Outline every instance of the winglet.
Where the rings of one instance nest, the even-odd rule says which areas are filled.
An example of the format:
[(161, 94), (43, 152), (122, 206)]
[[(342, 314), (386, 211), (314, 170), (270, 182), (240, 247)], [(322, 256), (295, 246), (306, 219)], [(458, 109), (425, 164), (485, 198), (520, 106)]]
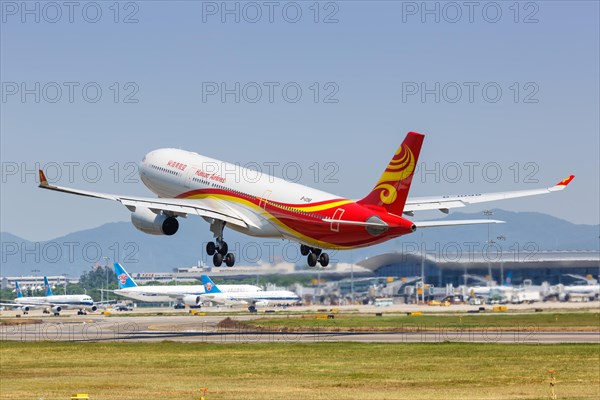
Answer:
[(45, 187), (49, 186), (47, 179), (42, 169), (39, 169), (39, 187)]
[(550, 188), (549, 187), (549, 191), (553, 191), (562, 190), (567, 187), (568, 184), (573, 180), (575, 176), (574, 175), (570, 175), (570, 176), (564, 179), (558, 183), (554, 186)]
[(570, 176), (566, 178), (557, 184), (555, 185), (558, 186), (566, 186), (573, 180), (575, 176), (574, 175), (570, 175)]

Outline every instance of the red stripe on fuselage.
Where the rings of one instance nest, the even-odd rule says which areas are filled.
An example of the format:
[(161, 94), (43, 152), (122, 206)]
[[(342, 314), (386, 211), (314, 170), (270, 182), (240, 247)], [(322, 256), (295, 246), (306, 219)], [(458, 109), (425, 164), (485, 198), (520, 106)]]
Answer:
[[(325, 242), (329, 248), (343, 248), (362, 247), (383, 242), (395, 237), (412, 232), (410, 221), (388, 213), (384, 210), (373, 207), (365, 207), (355, 202), (351, 202), (338, 206), (333, 204), (347, 199), (339, 198), (308, 204), (293, 204), (277, 202), (222, 189), (209, 189), (197, 189), (180, 194), (176, 198), (192, 198), (196, 196), (214, 197), (218, 199), (229, 196), (233, 202), (250, 203), (257, 209), (263, 210), (277, 222), (287, 228), (288, 233), (296, 237), (301, 241), (312, 240), (316, 242)], [(322, 221), (323, 218), (333, 218), (337, 209), (344, 209), (342, 220), (366, 222), (370, 217), (376, 216), (390, 225), (386, 232), (375, 236), (369, 233), (364, 226), (338, 224)], [(302, 208), (321, 206), (325, 206), (332, 203), (330, 208), (305, 213)]]

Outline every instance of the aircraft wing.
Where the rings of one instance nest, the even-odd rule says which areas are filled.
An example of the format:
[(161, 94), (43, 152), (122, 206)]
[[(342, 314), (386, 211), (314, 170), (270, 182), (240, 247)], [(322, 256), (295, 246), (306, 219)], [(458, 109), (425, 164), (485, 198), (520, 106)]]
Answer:
[(49, 303), (45, 303), (33, 302), (31, 303), (0, 303), (1, 306), (8, 306), (16, 308), (20, 307), (41, 308), (50, 307), (53, 305)]
[(573, 180), (574, 175), (571, 175), (553, 186), (545, 188), (516, 191), (498, 192), (478, 194), (449, 195), (438, 197), (425, 197), (408, 199), (404, 207), (403, 214), (413, 215), (415, 211), (434, 210), (439, 210), (447, 214), (450, 208), (466, 207), (466, 205), (514, 198), (538, 195), (549, 193), (562, 190)]
[(152, 290), (148, 291), (137, 291), (133, 294), (145, 296), (161, 296), (168, 297), (174, 300), (181, 301), (183, 301), (184, 296), (201, 296), (200, 294), (190, 293), (169, 293), (150, 291)]
[(242, 304), (240, 303), (248, 304), (248, 300), (252, 299), (240, 298), (239, 299), (234, 296), (220, 296), (213, 294), (201, 294), (200, 296), (202, 301), (208, 301), (221, 304)]
[(446, 226), (469, 225), (484, 224), (499, 223), (503, 223), (506, 221), (496, 220), (478, 219), (480, 220), (451, 220), (429, 221), (415, 221), (413, 222), (417, 228), (421, 228), (438, 227)]
[(224, 202), (213, 198), (198, 199), (154, 198), (115, 195), (50, 185), (47, 180), (42, 170), (40, 168), (39, 173), (40, 182), (39, 187), (45, 189), (68, 193), (83, 196), (111, 200), (120, 202), (133, 212), (139, 207), (148, 208), (154, 212), (165, 211), (174, 215), (185, 216), (188, 214), (215, 219), (246, 228), (250, 226), (257, 226), (243, 215), (233, 209)]

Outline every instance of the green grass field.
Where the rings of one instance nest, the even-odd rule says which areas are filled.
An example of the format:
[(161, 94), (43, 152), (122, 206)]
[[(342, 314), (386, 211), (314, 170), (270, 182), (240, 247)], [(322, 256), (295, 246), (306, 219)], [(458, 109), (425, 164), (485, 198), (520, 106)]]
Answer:
[(191, 344), (167, 342), (157, 343), (34, 343), (0, 342), (0, 399), (12, 400), (21, 399), (44, 400), (67, 399), (73, 393), (89, 393), (92, 400), (199, 399), (199, 387), (209, 387), (208, 399), (447, 399), (548, 399), (548, 369), (557, 369), (557, 391), (559, 399), (600, 399), (600, 347), (596, 345), (535, 345), (442, 343), (438, 344), (376, 344), (342, 343)]
[(484, 314), (436, 315), (407, 316), (403, 315), (385, 315), (381, 317), (370, 315), (334, 314), (335, 319), (316, 319), (314, 315), (300, 317), (296, 316), (272, 318), (261, 318), (246, 322), (250, 325), (272, 329), (304, 329), (317, 328), (321, 330), (344, 330), (393, 331), (406, 329), (413, 330), (417, 328), (421, 330), (460, 329), (480, 329), (538, 331), (554, 330), (559, 331), (571, 330), (582, 331), (600, 331), (600, 313), (560, 313), (500, 314), (488, 313)]

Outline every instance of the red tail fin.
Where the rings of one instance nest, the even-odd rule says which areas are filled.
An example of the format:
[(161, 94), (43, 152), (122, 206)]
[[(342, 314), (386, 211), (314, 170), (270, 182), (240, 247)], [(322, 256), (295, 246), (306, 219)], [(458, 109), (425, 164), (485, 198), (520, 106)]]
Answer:
[(409, 132), (401, 145), (388, 165), (375, 187), (365, 198), (359, 201), (360, 204), (381, 206), (391, 213), (398, 215), (402, 214), (418, 159), (424, 137), (424, 135), (414, 132)]

